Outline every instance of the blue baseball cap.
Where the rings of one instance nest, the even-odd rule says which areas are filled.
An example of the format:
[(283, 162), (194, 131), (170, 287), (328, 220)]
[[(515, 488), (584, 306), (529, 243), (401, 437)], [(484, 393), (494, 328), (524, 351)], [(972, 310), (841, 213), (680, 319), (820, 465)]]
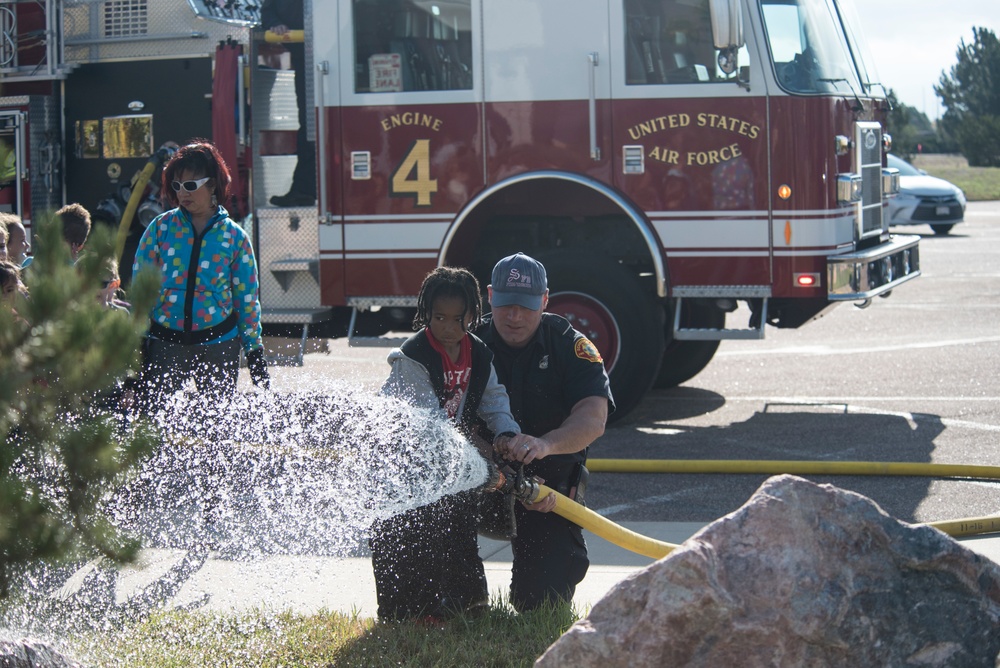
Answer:
[(535, 311), (542, 309), (543, 296), (547, 289), (547, 279), (545, 267), (536, 260), (520, 252), (501, 259), (494, 267), (491, 280), (492, 295), (491, 306), (496, 307), (516, 305)]

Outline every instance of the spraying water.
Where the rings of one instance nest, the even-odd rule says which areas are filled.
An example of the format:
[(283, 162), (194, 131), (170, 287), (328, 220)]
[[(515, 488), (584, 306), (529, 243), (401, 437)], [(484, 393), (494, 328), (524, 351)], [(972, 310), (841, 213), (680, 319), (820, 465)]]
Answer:
[(236, 556), (279, 554), (345, 555), (354, 548), (372, 522), (485, 483), (488, 474), (485, 459), (439, 414), (417, 410), (395, 399), (362, 395), (344, 386), (297, 394), (248, 394), (206, 406), (204, 400), (180, 394), (156, 418), (165, 436), (164, 446), (110, 504), (120, 526), (141, 533), (151, 545), (171, 547), (196, 545), (199, 541)]
[[(240, 394), (228, 401), (179, 392), (153, 418), (163, 434), (162, 446), (123, 484), (107, 496), (106, 511), (120, 529), (141, 538), (144, 548), (169, 548), (187, 552), (180, 566), (127, 602), (117, 600), (113, 591), (118, 570), (94, 561), (83, 568), (36, 566), (22, 575), (23, 600), (4, 609), (0, 635), (49, 634), (81, 629), (81, 624), (98, 631), (139, 617), (164, 604), (190, 574), (200, 568), (209, 553), (225, 559), (245, 560), (267, 555), (355, 556), (366, 553), (367, 530), (373, 522), (486, 483), (489, 466), (476, 449), (440, 414), (415, 409), (398, 400), (363, 392), (348, 384), (328, 382), (307, 392)], [(74, 578), (87, 582), (65, 595)]]

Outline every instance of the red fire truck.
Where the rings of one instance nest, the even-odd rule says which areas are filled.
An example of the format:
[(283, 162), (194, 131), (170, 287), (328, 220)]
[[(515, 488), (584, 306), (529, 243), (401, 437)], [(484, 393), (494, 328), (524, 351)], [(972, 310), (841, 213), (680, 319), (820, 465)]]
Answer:
[(29, 222), (34, 211), (77, 200), (113, 225), (134, 208), (129, 245), (162, 207), (151, 187), (129, 208), (139, 172), (166, 143), (207, 136), (219, 144), (239, 175), (237, 197), (228, 207), (253, 232), (261, 275), (261, 298), (268, 331), (366, 339), (408, 327), (422, 277), (437, 265), (469, 266), (486, 286), (496, 259), (521, 250), (543, 261), (549, 272), (551, 310), (565, 315), (598, 346), (609, 369), (621, 416), (651, 388), (681, 384), (705, 368), (723, 339), (763, 338), (766, 325), (797, 329), (842, 302), (864, 303), (919, 275), (918, 238), (889, 234), (883, 212), (886, 199), (898, 190), (898, 176), (885, 167), (887, 100), (848, 0), (304, 0), (306, 134), (315, 150), (316, 205), (279, 207), (269, 201), (288, 190), (297, 160), (295, 76), (280, 40), (261, 26), (258, 0), (0, 0), (3, 34), (0, 135), (16, 152), (18, 169), (0, 199)]

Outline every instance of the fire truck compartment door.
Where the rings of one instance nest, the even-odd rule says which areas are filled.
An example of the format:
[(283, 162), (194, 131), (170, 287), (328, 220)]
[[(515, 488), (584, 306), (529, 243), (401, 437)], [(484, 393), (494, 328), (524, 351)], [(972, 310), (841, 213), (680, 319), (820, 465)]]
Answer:
[[(342, 188), (339, 197), (335, 197), (332, 222), (320, 234), (320, 258), (324, 303), (369, 306), (374, 298), (412, 298), (426, 273), (434, 268), (443, 240), (456, 213), (483, 185), (483, 122), (482, 117), (481, 0), (456, 0), (452, 2), (419, 0), (404, 3), (340, 2), (340, 107), (326, 114), (332, 124), (339, 123), (340, 131), (331, 136), (331, 150), (339, 150), (340, 180), (330, 186)], [(333, 278), (338, 266), (342, 268), (342, 280)], [(339, 240), (333, 230), (338, 226), (343, 231)]]
[[(487, 137), (505, 135), (511, 141), (503, 148), (515, 157), (524, 150), (537, 151), (548, 146), (568, 149), (581, 157), (581, 165), (591, 165), (608, 157), (610, 118), (605, 102), (610, 98), (609, 0), (547, 0), (543, 2), (527, 2), (523, 0), (490, 0), (483, 2), (484, 48), (484, 92), (486, 105)], [(505, 171), (504, 154), (491, 155), (495, 167), (487, 178), (491, 181)], [(551, 125), (543, 137), (538, 137), (540, 117), (550, 119)], [(533, 118), (534, 133), (528, 133), (528, 119)]]

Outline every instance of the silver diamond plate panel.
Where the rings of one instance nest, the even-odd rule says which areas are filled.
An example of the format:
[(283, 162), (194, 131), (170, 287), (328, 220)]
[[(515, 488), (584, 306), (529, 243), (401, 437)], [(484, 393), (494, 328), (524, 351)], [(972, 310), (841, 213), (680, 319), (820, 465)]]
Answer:
[(315, 207), (296, 208), (258, 208), (255, 219), (259, 243), (257, 256), (260, 279), (260, 292), (262, 306), (267, 309), (296, 309), (319, 308), (321, 303), (318, 275), (319, 244), (318, 215)]
[(31, 197), (32, 211), (38, 213), (55, 210), (58, 206), (62, 198), (61, 153), (61, 145), (59, 141), (59, 109), (53, 96), (31, 96), (29, 103), (29, 116), (31, 120), (28, 137), (31, 167)]
[(197, 17), (186, 0), (64, 0), (63, 29), (65, 49), (64, 62), (71, 65), (115, 60), (207, 55), (213, 53), (217, 43), (229, 37), (244, 42), (249, 38), (249, 28), (205, 20)]

